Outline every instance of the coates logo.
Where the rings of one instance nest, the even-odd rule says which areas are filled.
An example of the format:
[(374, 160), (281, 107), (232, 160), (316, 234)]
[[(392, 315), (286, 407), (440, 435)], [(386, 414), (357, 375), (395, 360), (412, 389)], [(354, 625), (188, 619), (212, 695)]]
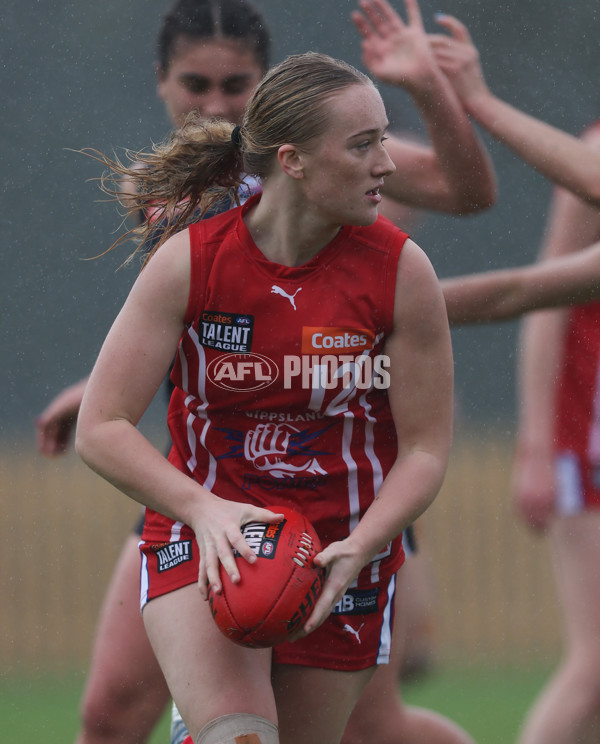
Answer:
[(337, 353), (360, 353), (373, 348), (376, 334), (374, 330), (343, 327), (302, 327), (302, 353), (322, 355)]
[(223, 389), (241, 392), (251, 391), (261, 389), (269, 386), (276, 380), (279, 373), (276, 363), (266, 356), (254, 353), (245, 354), (226, 354), (215, 359), (207, 366), (207, 376), (214, 384)]

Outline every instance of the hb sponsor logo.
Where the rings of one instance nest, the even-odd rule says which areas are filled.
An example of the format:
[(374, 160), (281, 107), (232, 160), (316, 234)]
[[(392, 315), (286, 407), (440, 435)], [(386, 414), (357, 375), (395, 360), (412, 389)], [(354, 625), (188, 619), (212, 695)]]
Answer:
[(333, 608), (332, 614), (337, 615), (363, 615), (377, 612), (378, 608), (378, 588), (364, 590), (354, 589), (348, 589), (344, 595)]
[(160, 574), (181, 564), (192, 560), (192, 540), (185, 540), (176, 542), (159, 545), (153, 545), (152, 548), (157, 557), (157, 570)]

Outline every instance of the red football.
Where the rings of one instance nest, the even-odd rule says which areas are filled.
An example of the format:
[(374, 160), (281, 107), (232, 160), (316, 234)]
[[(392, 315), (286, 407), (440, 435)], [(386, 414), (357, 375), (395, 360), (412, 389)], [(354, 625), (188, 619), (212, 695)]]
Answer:
[(240, 582), (234, 585), (221, 565), (222, 593), (216, 594), (209, 589), (209, 602), (216, 624), (227, 637), (240, 645), (257, 648), (274, 646), (288, 639), (308, 618), (321, 591), (324, 580), (324, 570), (313, 565), (314, 556), (322, 549), (315, 529), (302, 514), (288, 507), (268, 506), (272, 512), (285, 514), (284, 520), (276, 524), (248, 523), (242, 529), (244, 537), (257, 556), (257, 560), (252, 565), (238, 555)]

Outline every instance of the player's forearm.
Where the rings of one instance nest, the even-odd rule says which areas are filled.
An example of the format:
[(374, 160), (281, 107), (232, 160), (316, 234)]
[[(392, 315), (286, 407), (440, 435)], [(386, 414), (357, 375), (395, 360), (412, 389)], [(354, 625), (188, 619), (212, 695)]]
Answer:
[(143, 435), (135, 426), (126, 420), (90, 421), (82, 407), (82, 416), (77, 428), (76, 445), (77, 452), (88, 466), (119, 490), (134, 500), (177, 521), (191, 524), (200, 498), (205, 490), (169, 463), (166, 459)]
[(600, 294), (600, 271), (598, 277), (584, 273), (585, 263), (572, 256), (568, 259), (558, 259), (528, 266), (500, 270), (442, 280), (441, 284), (447, 308), (449, 322), (454, 325), (494, 322), (507, 320), (535, 310), (585, 302)]
[(383, 483), (376, 498), (352, 533), (349, 539), (358, 546), (358, 550), (365, 558), (365, 565), (384, 549), (386, 545), (423, 514), (435, 499), (442, 485), (447, 465), (447, 451), (434, 452), (417, 449), (397, 461)]
[(549, 179), (593, 204), (600, 205), (600, 154), (578, 138), (524, 113), (490, 93), (465, 102), (468, 112), (492, 135), (511, 149), (521, 158)]
[(474, 275), (455, 277), (440, 281), (445, 300), (450, 324), (454, 325), (490, 322), (502, 320), (513, 317), (523, 311), (523, 296), (519, 291), (520, 285), (514, 271), (507, 269)]
[(444, 75), (439, 70), (432, 74), (432, 85), (412, 92), (413, 99), (422, 116), (427, 128), (431, 145), (436, 156), (437, 166), (447, 186), (446, 210), (457, 213), (466, 213), (491, 206), (496, 200), (496, 180), (492, 161), (472, 125), (467, 114), (453, 89)]
[(563, 346), (566, 317), (565, 311), (555, 310), (539, 312), (525, 319), (521, 332), (518, 374), (519, 399), (518, 447), (533, 452), (550, 452), (553, 448), (555, 424), (556, 394), (563, 355)]

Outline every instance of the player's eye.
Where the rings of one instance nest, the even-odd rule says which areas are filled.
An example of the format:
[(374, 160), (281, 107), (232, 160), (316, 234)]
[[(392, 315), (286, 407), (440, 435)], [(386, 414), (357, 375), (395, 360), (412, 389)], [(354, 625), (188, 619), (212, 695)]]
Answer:
[(250, 85), (249, 79), (244, 76), (231, 78), (224, 81), (221, 87), (224, 94), (229, 95), (239, 95), (244, 93), (249, 89)]
[(204, 94), (208, 92), (211, 86), (209, 80), (205, 78), (193, 76), (194, 77), (184, 77), (180, 79), (180, 82), (183, 87), (191, 93), (196, 94)]

